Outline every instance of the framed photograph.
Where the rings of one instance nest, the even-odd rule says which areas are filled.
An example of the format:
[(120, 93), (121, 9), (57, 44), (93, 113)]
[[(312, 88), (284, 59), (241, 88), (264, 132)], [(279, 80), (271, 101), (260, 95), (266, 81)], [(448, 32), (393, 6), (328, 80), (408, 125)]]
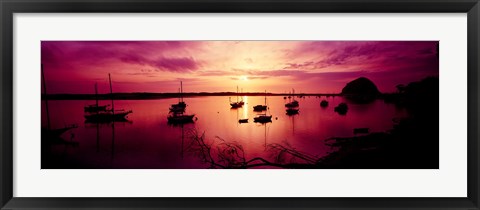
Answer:
[(1, 94), (2, 101), (1, 190), (1, 209), (59, 208), (196, 209), (219, 208), (223, 209), (392, 208), (406, 209), (431, 208), (478, 209), (478, 113), (479, 1), (336, 1), (231, 1), (103, 1), (39, 1), (2, 1)]

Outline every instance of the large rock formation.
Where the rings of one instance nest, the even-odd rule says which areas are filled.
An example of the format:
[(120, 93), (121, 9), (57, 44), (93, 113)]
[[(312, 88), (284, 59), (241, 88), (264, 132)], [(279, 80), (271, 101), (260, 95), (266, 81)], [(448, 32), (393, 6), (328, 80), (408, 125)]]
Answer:
[(360, 103), (367, 103), (373, 101), (380, 93), (377, 88), (375, 84), (370, 80), (364, 77), (360, 77), (348, 83), (347, 84), (342, 90), (341, 94), (343, 95), (353, 102)]
[(375, 84), (370, 80), (364, 77), (360, 77), (360, 78), (354, 80), (350, 82), (343, 88), (341, 93), (344, 95), (376, 95), (380, 94)]

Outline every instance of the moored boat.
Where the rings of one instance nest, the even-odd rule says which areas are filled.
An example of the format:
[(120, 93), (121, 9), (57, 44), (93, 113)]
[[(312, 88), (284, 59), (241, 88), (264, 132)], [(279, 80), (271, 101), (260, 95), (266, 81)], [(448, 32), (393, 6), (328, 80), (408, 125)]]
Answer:
[(92, 112), (107, 111), (107, 107), (108, 105), (99, 106), (98, 99), (98, 95), (97, 84), (96, 82), (94, 86), (95, 88), (95, 99), (96, 103), (94, 104), (88, 105), (84, 107), (84, 112)]
[(257, 105), (253, 107), (254, 111), (263, 111), (267, 110), (267, 106), (265, 105)]
[(248, 118), (246, 119), (239, 119), (239, 123), (248, 123)]
[[(299, 102), (294, 99), (293, 100), (293, 101), (288, 102), (290, 103), (285, 104), (285, 107), (290, 108), (300, 107), (299, 106)], [(296, 90), (292, 89), (292, 98), (294, 98), (293, 96), (295, 95), (295, 91)], [(290, 97), (289, 95), (289, 100), (291, 100)]]
[(236, 102), (231, 102), (231, 104), (230, 102), (231, 108), (235, 109), (236, 108), (240, 108), (244, 105), (242, 103)]
[(254, 122), (264, 123), (271, 122), (272, 122), (272, 115), (263, 114), (259, 114), (255, 117), (254, 118)]
[(253, 110), (257, 112), (266, 111), (268, 107), (267, 108), (266, 101), (266, 91), (265, 89), (265, 94), (264, 105), (257, 105), (253, 107)]
[(335, 109), (333, 110), (341, 115), (345, 115), (347, 113), (348, 109), (348, 107), (346, 103), (340, 103), (337, 107), (333, 108)]
[(244, 102), (242, 101), (238, 101), (238, 85), (237, 87), (237, 94), (236, 92), (237, 101), (235, 102), (230, 102), (231, 107), (232, 109), (241, 108), (244, 104)]
[[(90, 113), (84, 115), (86, 122), (92, 123), (97, 122), (107, 123), (108, 122), (123, 121), (127, 121), (126, 116), (134, 111), (130, 110), (126, 111), (127, 110), (115, 110), (114, 107), (114, 102), (111, 78), (110, 74), (109, 73), (110, 94), (112, 98), (111, 99), (111, 109), (103, 111), (90, 112)], [(97, 102), (96, 106), (98, 107), (98, 99)]]
[(323, 100), (320, 102), (320, 106), (323, 107), (327, 107), (329, 103), (327, 102), (329, 101)]
[(179, 101), (177, 104), (172, 104), (170, 108), (169, 107), (170, 112), (185, 112), (186, 107), (187, 105), (183, 100), (183, 84), (181, 80), (180, 82), (180, 86)]
[(299, 102), (295, 100), (293, 101), (286, 104), (285, 103), (285, 107), (298, 107), (299, 106)]

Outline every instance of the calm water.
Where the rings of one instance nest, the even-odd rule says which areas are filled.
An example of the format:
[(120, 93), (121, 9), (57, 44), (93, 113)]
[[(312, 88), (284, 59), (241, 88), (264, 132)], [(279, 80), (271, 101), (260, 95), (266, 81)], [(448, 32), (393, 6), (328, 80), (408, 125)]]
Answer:
[[(189, 142), (193, 133), (205, 134), (205, 141), (215, 149), (221, 142), (220, 138), (228, 142), (235, 142), (243, 147), (247, 160), (258, 156), (273, 162), (272, 152), (266, 149), (266, 145), (277, 143), (320, 158), (335, 149), (325, 145), (326, 138), (354, 136), (352, 129), (362, 127), (370, 128), (370, 132), (388, 131), (393, 125), (392, 118), (406, 116), (405, 110), (397, 109), (393, 104), (385, 104), (381, 99), (368, 104), (349, 104), (348, 114), (342, 116), (333, 111), (334, 107), (346, 100), (341, 97), (318, 98), (313, 96), (297, 99), (300, 103), (300, 114), (292, 116), (286, 115), (284, 105), (288, 101), (279, 96), (267, 98), (269, 109), (267, 113), (273, 115), (272, 122), (265, 124), (254, 123), (253, 118), (256, 114), (251, 107), (264, 103), (264, 97), (243, 97), (245, 104), (243, 108), (230, 109), (228, 96), (203, 97), (185, 98), (187, 105), (186, 114), (195, 114), (197, 119), (194, 123), (177, 126), (167, 124), (168, 107), (172, 104), (177, 103), (179, 99), (137, 100), (115, 100), (115, 109), (130, 109), (134, 112), (128, 116), (128, 122), (117, 122), (113, 124), (92, 124), (84, 123), (83, 106), (96, 102), (83, 100), (71, 101), (67, 100), (49, 101), (52, 128), (62, 127), (66, 124), (76, 123), (78, 127), (62, 135), (63, 139), (78, 142), (78, 146), (57, 145), (52, 148), (58, 164), (66, 168), (153, 168), (164, 169), (187, 168), (206, 168), (210, 166), (183, 149)], [(329, 101), (329, 107), (322, 108), (318, 105), (322, 99)], [(45, 107), (43, 107), (42, 125), (46, 125)], [(239, 124), (238, 119), (249, 118), (249, 123)], [(109, 104), (111, 101), (100, 101), (100, 105)], [(234, 101), (237, 97), (231, 97)]]

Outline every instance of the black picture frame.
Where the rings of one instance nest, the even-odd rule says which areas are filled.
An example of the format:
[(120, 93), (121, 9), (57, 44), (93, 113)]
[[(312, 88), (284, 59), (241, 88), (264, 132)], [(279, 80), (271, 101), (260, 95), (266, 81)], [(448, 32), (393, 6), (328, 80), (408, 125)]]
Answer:
[[(2, 209), (65, 209), (69, 208), (92, 209), (224, 209), (334, 209), (366, 209), (379, 208), (416, 209), (420, 208), (439, 209), (479, 209), (479, 146), (478, 142), (479, 96), (479, 63), (480, 57), (479, 48), (479, 20), (480, 6), (478, 0), (365, 0), (254, 0), (249, 1), (233, 0), (229, 1), (217, 0), (94, 0), (87, 1), (74, 0), (0, 0), (1, 16), (1, 52), (0, 61), (1, 65), (0, 94), (1, 101), (0, 126), (1, 143), (0, 148), (1, 161), (0, 170), (0, 205)], [(35, 198), (13, 197), (13, 157), (12, 153), (13, 135), (13, 112), (15, 108), (13, 102), (13, 17), (14, 13), (88, 13), (94, 13), (191, 13), (211, 12), (216, 13), (241, 13), (258, 12), (275, 13), (279, 12), (296, 13), (353, 13), (464, 13), (468, 14), (468, 117), (468, 196), (464, 198)]]

